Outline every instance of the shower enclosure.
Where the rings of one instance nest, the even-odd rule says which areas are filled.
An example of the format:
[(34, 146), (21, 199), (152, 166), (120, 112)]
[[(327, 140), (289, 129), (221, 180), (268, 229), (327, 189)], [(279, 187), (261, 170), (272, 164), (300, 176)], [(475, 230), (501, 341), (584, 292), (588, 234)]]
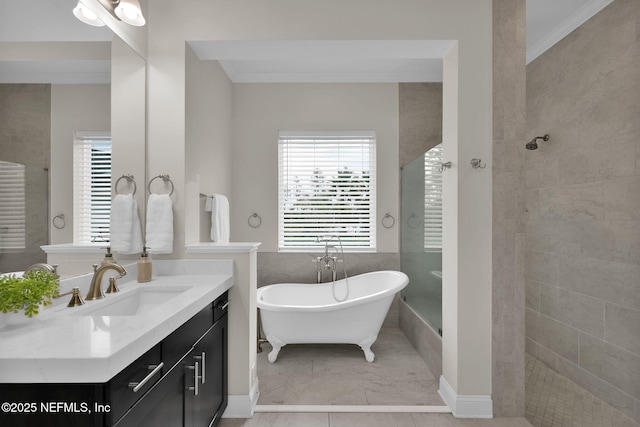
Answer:
[(439, 144), (401, 169), (401, 269), (409, 278), (409, 283), (401, 293), (402, 299), (435, 330), (442, 336), (442, 178), (441, 174), (442, 154), (442, 145)]

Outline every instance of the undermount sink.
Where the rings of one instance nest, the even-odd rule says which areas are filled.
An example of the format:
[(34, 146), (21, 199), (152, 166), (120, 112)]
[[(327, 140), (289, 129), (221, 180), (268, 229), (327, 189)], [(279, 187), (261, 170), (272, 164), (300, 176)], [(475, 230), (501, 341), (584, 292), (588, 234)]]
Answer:
[(115, 294), (110, 294), (101, 300), (87, 302), (87, 304), (73, 309), (74, 311), (70, 314), (82, 316), (135, 316), (140, 315), (152, 310), (176, 297), (191, 288), (190, 286), (164, 286), (160, 287), (154, 286), (138, 286), (140, 287)]

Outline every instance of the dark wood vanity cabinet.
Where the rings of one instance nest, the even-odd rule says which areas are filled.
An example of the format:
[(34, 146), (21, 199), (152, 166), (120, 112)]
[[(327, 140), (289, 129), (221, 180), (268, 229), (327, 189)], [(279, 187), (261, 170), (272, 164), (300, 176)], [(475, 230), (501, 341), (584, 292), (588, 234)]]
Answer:
[(228, 322), (226, 313), (227, 297), (226, 292), (210, 306), (199, 313), (173, 333), (162, 342), (163, 361), (168, 368), (160, 379), (129, 409), (125, 415), (114, 423), (114, 427), (178, 426), (191, 427), (207, 427), (217, 425), (227, 405), (227, 328)]
[[(69, 427), (158, 427), (208, 427), (217, 425), (227, 405), (227, 343), (228, 323), (226, 311), (227, 305), (227, 293), (225, 293), (105, 384), (0, 384), (0, 400), (12, 402), (37, 403), (39, 410), (31, 413), (0, 413), (0, 424), (14, 427), (39, 425)], [(61, 402), (74, 405), (53, 413), (43, 413), (39, 406), (44, 402)], [(102, 405), (102, 411), (96, 411), (96, 405)]]

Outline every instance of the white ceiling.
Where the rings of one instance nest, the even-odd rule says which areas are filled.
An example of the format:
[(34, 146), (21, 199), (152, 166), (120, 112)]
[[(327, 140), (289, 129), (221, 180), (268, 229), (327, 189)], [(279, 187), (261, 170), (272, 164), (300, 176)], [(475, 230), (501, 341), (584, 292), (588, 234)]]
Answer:
[[(201, 59), (218, 60), (234, 82), (391, 82), (442, 81), (441, 58), (451, 46), (450, 41), (322, 41), (190, 42), (191, 46)], [(71, 12), (78, 0), (0, 0), (0, 42), (40, 41), (110, 41), (114, 34), (105, 27), (92, 27), (78, 21)], [(527, 62), (530, 62), (614, 0), (527, 0)], [(0, 83), (109, 83), (109, 60), (95, 59), (68, 61), (25, 61), (7, 57), (0, 49)]]

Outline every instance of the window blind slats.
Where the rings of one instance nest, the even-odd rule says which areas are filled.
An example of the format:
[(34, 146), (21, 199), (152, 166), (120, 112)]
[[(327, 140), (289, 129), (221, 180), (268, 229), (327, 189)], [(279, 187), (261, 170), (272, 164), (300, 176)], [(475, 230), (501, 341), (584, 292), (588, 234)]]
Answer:
[(443, 148), (441, 143), (426, 152), (424, 158), (424, 174), (425, 178), (424, 185), (425, 190), (424, 195), (425, 202), (424, 217), (424, 247), (425, 251), (442, 250), (442, 175), (440, 171), (441, 164), (443, 161)]
[(375, 134), (371, 131), (281, 131), (279, 137), (279, 249), (320, 247), (324, 244), (315, 242), (317, 236), (330, 234), (339, 236), (345, 248), (375, 249)]
[(0, 250), (12, 251), (25, 249), (26, 245), (26, 213), (25, 190), (25, 165), (3, 161), (0, 161), (0, 199), (3, 201), (0, 204)]
[(108, 242), (109, 238), (111, 194), (111, 140), (110, 135), (106, 134), (101, 135), (93, 133), (77, 132), (74, 144), (74, 242), (82, 244), (97, 242)]

